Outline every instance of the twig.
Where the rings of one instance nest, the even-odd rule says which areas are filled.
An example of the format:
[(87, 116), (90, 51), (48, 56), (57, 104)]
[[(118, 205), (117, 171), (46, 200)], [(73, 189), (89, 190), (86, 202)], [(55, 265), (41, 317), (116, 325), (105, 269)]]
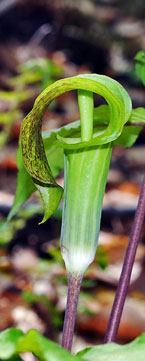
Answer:
[(142, 225), (144, 220), (145, 210), (145, 177), (144, 177), (141, 189), (140, 195), (136, 212), (132, 228), (129, 242), (126, 253), (122, 270), (117, 290), (112, 309), (107, 329), (105, 336), (104, 343), (115, 342), (117, 335), (121, 317), (125, 301), (127, 294), (131, 276), (131, 274), (135, 258), (137, 247), (139, 242)]

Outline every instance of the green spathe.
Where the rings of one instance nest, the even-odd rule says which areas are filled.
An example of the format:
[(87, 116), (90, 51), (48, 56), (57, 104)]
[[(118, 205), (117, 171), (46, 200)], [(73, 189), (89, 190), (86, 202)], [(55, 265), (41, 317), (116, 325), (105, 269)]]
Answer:
[[(85, 120), (83, 116), (85, 110), (84, 101), (80, 109), (81, 117), (81, 137), (84, 139), (78, 138), (64, 138), (56, 134), (56, 144), (64, 148), (75, 149), (97, 145), (105, 144), (111, 142), (120, 136), (124, 125), (130, 116), (132, 108), (130, 97), (122, 86), (115, 81), (107, 77), (95, 74), (91, 75), (89, 74), (60, 80), (46, 88), (35, 101), (33, 109), (26, 117), (23, 121), (21, 128), (21, 141), (24, 165), (33, 179), (35, 186), (40, 192), (43, 200), (47, 198), (47, 205), (45, 201), (45, 214), (42, 222), (46, 220), (55, 210), (57, 208), (63, 192), (61, 188), (56, 183), (46, 156), (44, 145), (41, 133), (41, 128), (44, 114), (51, 101), (56, 97), (68, 91), (77, 89), (81, 92), (87, 92), (89, 103), (86, 108), (89, 122), (87, 126), (89, 130), (88, 138), (83, 136), (86, 135), (85, 125), (87, 124), (87, 119)], [(109, 107), (110, 120), (107, 126), (99, 133), (93, 134), (93, 105), (91, 93), (93, 92), (99, 94), (105, 98)], [(89, 119), (89, 112), (91, 112), (91, 115)]]
[[(46, 107), (50, 103), (50, 98), (58, 95), (58, 89), (61, 85), (61, 92), (64, 92), (66, 88), (65, 81), (67, 81), (71, 89), (71, 81), (74, 85), (75, 78), (64, 79), (53, 84), (53, 86), (47, 88), (37, 99), (32, 110), (23, 121), (25, 129), (26, 126), (27, 137), (22, 137), (23, 148), (27, 149), (26, 153), (28, 156), (22, 157), (21, 144), (17, 153), (18, 177), (15, 198), (14, 202), (8, 217), (9, 221), (19, 210), (19, 209), (35, 190), (38, 189), (38, 182), (41, 182), (41, 189), (39, 186), (39, 190), (41, 193), (42, 199), (49, 200), (44, 202), (45, 213), (43, 221), (46, 220), (57, 206), (59, 202), (53, 202), (53, 208), (50, 202), (52, 192), (54, 196), (57, 200), (57, 193), (59, 193), (58, 200), (62, 194), (62, 190), (57, 191), (57, 186), (52, 176), (56, 177), (63, 167), (63, 147), (68, 148), (70, 147), (79, 148), (80, 144), (66, 144), (74, 141), (72, 138), (75, 136), (75, 142), (81, 141), (81, 131), (84, 139), (84, 131), (87, 137), (89, 137), (89, 133), (88, 129), (92, 129), (92, 125), (90, 121), (90, 113), (87, 113), (87, 119), (84, 126), (78, 121), (69, 124), (54, 130), (42, 132), (43, 146), (37, 149), (37, 139), (41, 138), (41, 127), (43, 115)], [(111, 89), (111, 99), (114, 100), (113, 96), (119, 96), (119, 100), (125, 110), (126, 116), (128, 120), (126, 124), (123, 128), (120, 136), (114, 140), (114, 144), (120, 145), (125, 147), (131, 146), (136, 140), (138, 135), (141, 130), (141, 126), (126, 126), (132, 124), (145, 123), (145, 109), (140, 108), (130, 111), (131, 104), (129, 96), (122, 86), (112, 79), (105, 76), (95, 74), (91, 75), (81, 75), (80, 78), (85, 77), (93, 79), (97, 79), (110, 89)], [(87, 147), (98, 139), (99, 131), (104, 132), (108, 126), (110, 119), (110, 107), (106, 105), (103, 105), (93, 109), (93, 123), (94, 127), (91, 141), (86, 141), (81, 144)], [(47, 160), (42, 155), (41, 164), (46, 163), (45, 168), (50, 172), (47, 178), (47, 184), (45, 177), (40, 176), (41, 169), (39, 166), (39, 153), (43, 153), (45, 152)], [(115, 132), (117, 130), (119, 118), (114, 116), (115, 121), (114, 130)], [(34, 141), (36, 153), (32, 153), (31, 145)], [(85, 101), (83, 105), (84, 111), (80, 113), (82, 118), (85, 112), (86, 106)], [(91, 93), (83, 90), (79, 90), (79, 94), (84, 93), (92, 94)], [(33, 124), (34, 135), (33, 133), (31, 137), (31, 128)], [(124, 117), (122, 120), (122, 124), (124, 124)], [(92, 95), (90, 95), (90, 100), (92, 99)], [(100, 130), (100, 125), (102, 126), (102, 130)], [(50, 168), (47, 167), (47, 161)], [(51, 90), (53, 94), (50, 96)], [(36, 168), (36, 172), (34, 172), (34, 168)], [(53, 189), (50, 191), (51, 185)], [(29, 162), (29, 158), (30, 156), (30, 165)], [(97, 90), (98, 81), (96, 87)], [(37, 115), (35, 120), (35, 114)], [(128, 119), (129, 112), (130, 114)]]
[(100, 221), (102, 206), (102, 204), (110, 160), (112, 152), (112, 143), (101, 146), (97, 146), (92, 148), (82, 149), (76, 151), (70, 150), (65, 150), (65, 162), (64, 167), (65, 171), (64, 192), (64, 199), (61, 236), (61, 246), (62, 256), (65, 262), (66, 268), (69, 273), (75, 272), (83, 274), (89, 265), (93, 260), (96, 252), (98, 236), (100, 228)]
[[(26, 169), (33, 178), (41, 182), (54, 186), (56, 183), (52, 175), (52, 173), (46, 157), (41, 132), (41, 128), (44, 114), (51, 101), (56, 97), (68, 91), (76, 89), (97, 93), (104, 97), (108, 103), (110, 114), (110, 120), (108, 125), (102, 134), (96, 136), (96, 139), (93, 139), (91, 145), (90, 142), (85, 142), (85, 146), (104, 144), (114, 140), (120, 135), (124, 125), (130, 116), (132, 108), (130, 97), (123, 87), (115, 81), (107, 77), (95, 74), (91, 75), (84, 75), (60, 80), (46, 88), (35, 101), (33, 109), (26, 117), (23, 121), (21, 128), (21, 137), (23, 158)], [(83, 147), (83, 142), (78, 141), (74, 145), (72, 138), (66, 140), (58, 140), (58, 145), (62, 143), (66, 148), (66, 142), (70, 143), (69, 146), (75, 149), (78, 147)]]

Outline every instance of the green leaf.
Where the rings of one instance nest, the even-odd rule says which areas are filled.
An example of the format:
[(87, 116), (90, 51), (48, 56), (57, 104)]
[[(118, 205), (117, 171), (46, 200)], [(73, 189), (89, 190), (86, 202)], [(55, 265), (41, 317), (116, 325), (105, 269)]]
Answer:
[[(117, 138), (114, 143), (115, 145), (119, 145), (125, 147), (129, 147), (133, 145), (137, 139), (143, 127), (138, 125), (139, 124), (145, 123), (145, 109), (143, 108), (135, 108), (137, 109), (133, 109), (129, 118), (128, 121), (124, 127), (120, 137)], [(132, 125), (133, 124), (135, 125)]]
[(145, 53), (142, 49), (141, 52), (140, 50), (134, 58), (135, 60), (136, 61), (142, 64), (143, 65), (145, 65)]
[(140, 123), (145, 123), (145, 108), (140, 107), (140, 108), (133, 109), (131, 113), (130, 118), (129, 118), (127, 123), (135, 123), (133, 124), (137, 123), (135, 124)]
[(16, 356), (13, 358), (12, 358), (16, 353), (16, 343), (19, 338), (23, 335), (23, 332), (19, 330), (11, 328), (12, 329), (8, 329), (0, 333), (0, 359), (5, 360), (22, 360)]
[(17, 351), (18, 353), (23, 352), (31, 352), (42, 361), (82, 361), (82, 359), (78, 356), (74, 356), (69, 352), (57, 344), (46, 338), (36, 331), (34, 330), (30, 330), (27, 334), (18, 340), (17, 345)]
[(142, 335), (137, 338), (132, 342), (126, 345), (120, 345), (113, 343), (111, 343), (103, 345), (91, 347), (84, 350), (78, 353), (77, 355), (88, 361), (135, 361), (139, 360), (140, 361), (144, 361), (145, 359), (145, 333), (142, 334)]
[(142, 127), (140, 126), (128, 126), (126, 125), (123, 129), (122, 133), (121, 133), (120, 137), (119, 137), (114, 141), (114, 145), (117, 145), (125, 147), (130, 147), (134, 144), (138, 137), (142, 129)]
[(78, 356), (73, 356), (71, 353), (52, 341), (47, 339), (35, 330), (31, 330), (23, 336), (23, 331), (11, 328), (13, 329), (8, 329), (0, 333), (0, 360), (5, 361), (3, 360), (14, 361), (20, 361), (19, 353), (27, 352), (31, 352), (42, 361), (84, 361)]
[(11, 241), (13, 237), (15, 232), (14, 233), (14, 228), (12, 224), (10, 223), (8, 223), (4, 221), (0, 221), (0, 246), (6, 245), (7, 244)]
[(94, 123), (97, 124), (105, 124), (107, 125), (109, 121), (110, 115), (109, 106), (107, 105), (102, 105), (96, 108), (94, 108), (94, 115), (93, 113)]
[(138, 77), (142, 80), (143, 85), (145, 85), (145, 63), (144, 65), (142, 64), (137, 63), (135, 69), (136, 69), (136, 73)]
[(145, 84), (145, 52), (143, 51), (139, 51), (136, 56), (135, 58), (136, 64), (135, 68), (137, 76), (142, 80), (144, 86)]
[(16, 157), (18, 169), (17, 181), (17, 185), (16, 189), (15, 198), (11, 209), (8, 216), (7, 220), (9, 221), (17, 213), (21, 206), (25, 203), (32, 193), (36, 191), (36, 188), (33, 182), (31, 177), (24, 166), (21, 148), (21, 145), (19, 145), (19, 148), (16, 153)]
[[(36, 181), (32, 179), (32, 178), (27, 171), (24, 165), (22, 153), (21, 149), (21, 145), (19, 145), (19, 149), (17, 150), (16, 157), (18, 169), (17, 184), (14, 202), (8, 216), (8, 221), (12, 219), (12, 217), (16, 215), (20, 208), (37, 189), (40, 191), (42, 199), (44, 203), (45, 213), (43, 221), (48, 219), (49, 215), (53, 213), (55, 209), (52, 206), (56, 205), (57, 202), (53, 202), (49, 209), (47, 202), (53, 197), (60, 201), (60, 196), (62, 195), (62, 191), (60, 187), (55, 188), (57, 189), (51, 188), (47, 189), (45, 184)], [(47, 159), (49, 160), (50, 166), (52, 170), (53, 176), (56, 177), (60, 172), (63, 167), (64, 161), (63, 149), (59, 149), (55, 146), (51, 147), (51, 132), (47, 132), (47, 138), (43, 131), (44, 139), (44, 145), (46, 153)]]

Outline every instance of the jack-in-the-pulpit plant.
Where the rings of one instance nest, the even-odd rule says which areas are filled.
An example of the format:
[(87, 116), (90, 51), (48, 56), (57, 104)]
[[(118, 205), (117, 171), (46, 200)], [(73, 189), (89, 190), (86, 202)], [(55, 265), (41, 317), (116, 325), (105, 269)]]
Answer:
[[(54, 178), (64, 166), (64, 198), (61, 236), (61, 250), (68, 276), (68, 297), (64, 325), (62, 344), (67, 349), (71, 350), (79, 292), (83, 275), (89, 265), (94, 259), (97, 246), (103, 197), (112, 151), (114, 144), (125, 146), (131, 146), (135, 141), (142, 127), (138, 125), (145, 116), (145, 110), (141, 108), (133, 110), (130, 96), (118, 82), (106, 76), (94, 74), (88, 74), (59, 80), (44, 90), (36, 100), (33, 108), (23, 121), (21, 128), (20, 145), (17, 156), (19, 169), (18, 186), (14, 203), (9, 218), (15, 214), (18, 209), (37, 188), (43, 200), (45, 209), (43, 223), (51, 216), (58, 206), (63, 193), (62, 189), (56, 182)], [(56, 130), (41, 132), (43, 116), (49, 104), (56, 97), (71, 90), (78, 90), (78, 101), (80, 113), (80, 121), (72, 123)], [(107, 104), (94, 109), (93, 93), (99, 94), (106, 100)], [(22, 187), (27, 189), (22, 195)]]

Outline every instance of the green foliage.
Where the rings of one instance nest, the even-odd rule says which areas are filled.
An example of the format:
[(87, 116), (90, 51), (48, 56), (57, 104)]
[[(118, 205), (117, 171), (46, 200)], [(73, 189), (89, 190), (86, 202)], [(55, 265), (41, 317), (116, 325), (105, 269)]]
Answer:
[(38, 58), (36, 59), (31, 59), (24, 63), (24, 64), (20, 65), (18, 69), (20, 74), (17, 76), (12, 78), (10, 82), (11, 85), (15, 86), (19, 86), (20, 83), (23, 87), (29, 84), (39, 83), (42, 89), (43, 89), (53, 82), (55, 77), (60, 76), (62, 73), (62, 69), (54, 64), (54, 62), (49, 59), (43, 58)]
[(108, 256), (106, 251), (104, 251), (102, 246), (100, 245), (98, 245), (96, 256), (96, 260), (98, 264), (100, 267), (101, 268), (104, 270), (107, 266), (108, 264)]
[[(53, 360), (55, 361), (65, 359), (66, 361), (70, 361), (74, 359), (74, 356), (73, 356), (67, 351), (62, 348), (58, 345), (48, 339), (45, 338), (35, 330), (30, 330), (29, 332), (20, 339), (18, 340), (16, 348), (18, 353), (19, 352), (24, 352), (28, 351), (29, 352), (33, 352), (36, 357), (43, 361), (48, 361)], [(78, 361), (79, 361), (79, 357), (78, 356)]]
[(2, 360), (6, 360), (10, 361), (12, 357), (15, 359), (16, 355), (22, 352), (31, 352), (41, 361), (62, 361), (60, 360), (71, 361), (75, 360), (77, 361), (81, 361), (81, 358), (78, 356), (75, 357), (55, 343), (50, 340), (45, 338), (41, 334), (34, 330), (30, 330), (25, 336), (21, 331), (14, 329), (8, 329), (0, 334), (0, 346), (1, 344), (0, 353), (0, 357)]
[(142, 126), (128, 126), (126, 125), (123, 130), (120, 136), (115, 140), (114, 145), (119, 145), (125, 147), (130, 147), (134, 144), (138, 137), (142, 129)]
[(145, 349), (145, 333), (141, 335), (132, 342), (126, 345), (119, 345), (115, 343), (111, 343), (103, 345), (91, 347), (84, 350), (78, 353), (79, 356), (88, 361), (134, 361), (138, 360), (140, 361), (144, 361)]
[(128, 120), (128, 124), (144, 124), (145, 122), (145, 108), (140, 108), (142, 107), (138, 108), (132, 110), (130, 118)]
[(3, 129), (0, 133), (0, 151), (6, 143), (9, 137), (11, 130), (13, 122), (17, 120), (21, 117), (21, 112), (19, 110), (12, 107), (13, 108), (9, 110), (11, 111), (5, 112), (0, 114), (0, 125), (2, 125)]
[(23, 334), (23, 332), (19, 330), (12, 328), (13, 329), (8, 329), (0, 333), (0, 359), (4, 360), (8, 360), (16, 354), (16, 345), (17, 341)]
[(135, 68), (137, 76), (142, 80), (144, 87), (145, 85), (145, 52), (143, 51), (139, 51), (135, 57), (136, 64)]
[(31, 177), (29, 175), (24, 166), (23, 161), (22, 153), (21, 149), (21, 145), (20, 145), (18, 151), (17, 149), (16, 157), (18, 169), (17, 185), (14, 202), (13, 201), (13, 205), (8, 216), (8, 220), (9, 220), (16, 214), (19, 209), (30, 196), (36, 189)]
[(21, 103), (33, 97), (35, 92), (32, 86), (30, 90), (29, 84), (35, 84), (41, 88), (39, 89), (43, 89), (47, 86), (55, 81), (54, 79), (62, 74), (62, 69), (54, 64), (50, 59), (40, 58), (36, 59), (32, 59), (25, 63), (20, 65), (18, 69), (19, 74), (15, 77), (9, 79), (7, 84), (10, 88), (10, 90), (0, 90), (0, 98), (5, 101), (9, 102), (9, 110), (1, 114), (0, 115), (0, 122), (3, 126), (3, 130), (0, 135), (0, 148), (2, 148), (6, 143), (10, 135), (12, 125), (16, 120), (21, 118), (22, 114), (20, 110), (21, 106)]
[(10, 242), (12, 238), (13, 237), (15, 232), (14, 229), (13, 224), (9, 223), (4, 222), (6, 221), (1, 221), (0, 224), (0, 245), (3, 246)]
[[(8, 216), (8, 220), (9, 220), (17, 213), (21, 206), (25, 203), (32, 193), (36, 191), (39, 186), (40, 188), (41, 184), (37, 184), (37, 189), (34, 182), (32, 178), (27, 171), (24, 165), (21, 148), (21, 144), (19, 144), (19, 148), (17, 151), (16, 157), (18, 169), (17, 185), (16, 190), (14, 202), (12, 207)], [(43, 133), (44, 137), (44, 143), (46, 155), (52, 170), (53, 176), (56, 177), (60, 172), (63, 167), (64, 160), (63, 159), (63, 150), (56, 147), (57, 146), (53, 147), (50, 146), (51, 142), (51, 132), (44, 132)], [(44, 202), (44, 204), (46, 200), (45, 197), (45, 193), (42, 193), (43, 194)], [(44, 135), (44, 133), (48, 134), (46, 138), (46, 134)], [(47, 197), (47, 193), (46, 191), (46, 195)], [(43, 188), (42, 191), (43, 192)]]
[(31, 352), (41, 361), (84, 361), (82, 360), (91, 361), (134, 361), (138, 360), (140, 361), (144, 361), (145, 349), (145, 333), (138, 337), (137, 339), (126, 345), (120, 345), (113, 343), (91, 347), (87, 348), (80, 352), (75, 356), (52, 341), (47, 339), (38, 332), (34, 330), (31, 330), (24, 335), (21, 330), (13, 329), (8, 329), (0, 333), (0, 360), (17, 361), (21, 360), (19, 353), (26, 352)]
[(10, 103), (15, 103), (15, 105), (18, 105), (19, 103), (28, 99), (33, 95), (33, 91), (31, 90), (25, 89), (27, 90), (21, 90), (5, 91), (0, 91), (0, 97), (5, 100), (12, 102)]
[(6, 222), (5, 219), (1, 220), (0, 223), (0, 244), (1, 246), (5, 246), (12, 240), (15, 235), (17, 231), (23, 228), (24, 228), (25, 224), (24, 215), (22, 215), (22, 214), (18, 216), (20, 217), (13, 220), (10, 222)]
[(22, 102), (28, 99), (33, 96), (33, 92), (32, 90), (18, 89), (20, 90), (16, 90), (0, 91), (0, 98), (4, 101), (8, 102), (9, 106), (9, 110), (0, 114), (0, 123), (3, 127), (3, 128), (0, 135), (0, 149), (2, 149), (6, 143), (9, 138), (11, 131), (12, 126), (14, 122), (15, 122), (22, 117), (22, 113), (19, 108), (20, 108), (21, 101)]
[(19, 119), (21, 115), (21, 112), (18, 110), (10, 110), (12, 111), (1, 113), (0, 116), (0, 124), (4, 125), (12, 122), (15, 120)]

